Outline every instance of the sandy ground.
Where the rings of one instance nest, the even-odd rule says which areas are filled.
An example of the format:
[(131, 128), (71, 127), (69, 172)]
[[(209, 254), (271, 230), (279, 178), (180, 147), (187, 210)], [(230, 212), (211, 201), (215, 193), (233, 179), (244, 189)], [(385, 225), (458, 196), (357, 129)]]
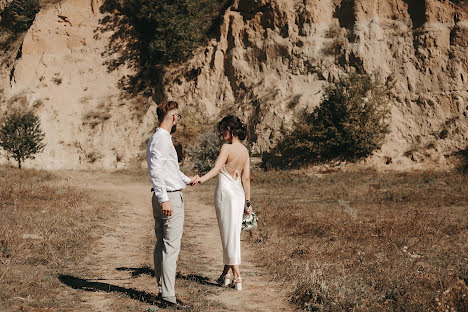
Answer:
[[(153, 218), (151, 210), (149, 184), (128, 176), (97, 172), (65, 172), (64, 175), (72, 185), (96, 190), (104, 196), (111, 197), (120, 203), (115, 217), (105, 221), (103, 225), (108, 231), (95, 246), (90, 246), (90, 255), (83, 260), (83, 271), (86, 276), (77, 277), (85, 280), (85, 284), (75, 290), (89, 308), (87, 311), (144, 311), (148, 309), (159, 310), (158, 306), (147, 303), (143, 298), (155, 299), (156, 291), (154, 277), (151, 276), (152, 262), (152, 250), (154, 242)], [(293, 311), (293, 307), (288, 303), (284, 292), (270, 279), (271, 275), (255, 264), (255, 250), (250, 249), (244, 241), (242, 245), (242, 262), (243, 291), (214, 286), (214, 282), (219, 275), (223, 266), (221, 244), (214, 208), (207, 200), (207, 193), (198, 192), (197, 187), (189, 187), (184, 191), (185, 205), (185, 217), (184, 234), (178, 268), (180, 276), (176, 283), (176, 294), (185, 293), (181, 287), (183, 277), (198, 276), (204, 285), (212, 287), (213, 291), (203, 292), (208, 306), (203, 307), (203, 300), (198, 302), (197, 310), (207, 311)]]

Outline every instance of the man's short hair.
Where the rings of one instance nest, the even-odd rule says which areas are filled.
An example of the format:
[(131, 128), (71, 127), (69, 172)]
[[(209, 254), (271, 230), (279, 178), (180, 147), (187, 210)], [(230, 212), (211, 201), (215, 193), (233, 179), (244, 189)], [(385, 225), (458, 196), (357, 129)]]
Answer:
[(162, 122), (166, 116), (169, 111), (176, 109), (178, 109), (178, 103), (174, 101), (165, 101), (157, 105), (157, 114), (159, 122)]

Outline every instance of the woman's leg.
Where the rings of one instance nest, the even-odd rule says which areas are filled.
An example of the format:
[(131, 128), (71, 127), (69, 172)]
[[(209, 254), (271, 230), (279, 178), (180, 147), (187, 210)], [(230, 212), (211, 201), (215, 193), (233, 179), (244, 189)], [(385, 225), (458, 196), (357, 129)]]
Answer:
[(222, 275), (225, 275), (229, 273), (229, 270), (233, 270), (232, 269), (230, 265), (225, 265), (223, 271)]
[(239, 278), (240, 276), (239, 265), (233, 265), (231, 266), (234, 277), (234, 279)]

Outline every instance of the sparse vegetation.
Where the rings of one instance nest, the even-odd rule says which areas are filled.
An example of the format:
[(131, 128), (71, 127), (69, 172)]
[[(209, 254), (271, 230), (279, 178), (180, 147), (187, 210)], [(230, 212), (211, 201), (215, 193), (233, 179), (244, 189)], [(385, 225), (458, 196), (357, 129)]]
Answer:
[(212, 129), (214, 125), (214, 121), (206, 114), (202, 111), (191, 107), (186, 107), (179, 111), (182, 117), (177, 126), (177, 130), (173, 136), (176, 143), (181, 145), (185, 149), (195, 142), (201, 134), (207, 131)]
[(62, 78), (58, 77), (53, 77), (52, 80), (56, 85), (60, 85), (62, 82)]
[(460, 168), (462, 172), (462, 173), (467, 174), (468, 172), (468, 146), (464, 149), (459, 151), (458, 153), (460, 157), (461, 161)]
[(88, 310), (77, 292), (62, 292), (63, 286), (57, 278), (57, 273), (61, 271), (72, 273), (82, 270), (84, 256), (89, 255), (89, 248), (106, 229), (102, 224), (102, 220), (110, 214), (113, 208), (112, 202), (100, 200), (91, 192), (70, 186), (65, 180), (49, 172), (26, 169), (22, 170), (0, 166), (0, 178), (2, 185), (0, 189), (0, 210), (2, 214), (0, 221), (0, 277), (1, 281), (0, 294), (0, 311), (22, 311), (55, 309), (64, 311), (72, 307), (77, 310)]
[(304, 311), (466, 311), (468, 307), (468, 244), (466, 238), (468, 231), (468, 184), (465, 177), (453, 172), (378, 173), (373, 171), (341, 172), (308, 176), (302, 172), (253, 172), (252, 182), (253, 190), (252, 200), (259, 218), (259, 230), (252, 232), (249, 241), (256, 251), (256, 261), (265, 266), (277, 282), (291, 290), (291, 301)]
[(40, 6), (39, 0), (13, 0), (5, 9), (2, 14), (2, 18), (0, 24), (3, 28), (7, 29), (13, 33), (18, 34), (27, 31), (34, 21), (36, 14), (39, 12)]
[(121, 83), (122, 88), (131, 92), (147, 91), (155, 87), (159, 87), (158, 91), (165, 92), (161, 86), (165, 66), (170, 64), (183, 62), (192, 56), (195, 49), (211, 35), (219, 22), (219, 17), (231, 1), (227, 0), (212, 1), (208, 0), (179, 0), (175, 1), (137, 0), (126, 1), (114, 0), (107, 0), (101, 8), (103, 12), (113, 14), (102, 19), (103, 30), (110, 29), (116, 30), (110, 43), (107, 54), (111, 58), (117, 50), (122, 52), (119, 58), (110, 60), (107, 64), (111, 70), (125, 64), (139, 71), (136, 75), (127, 77)]
[(94, 129), (98, 124), (101, 124), (112, 117), (112, 115), (107, 111), (109, 108), (105, 109), (104, 107), (100, 107), (100, 109), (86, 113), (84, 117), (83, 118), (84, 123), (89, 125), (90, 127)]
[(311, 113), (305, 113), (302, 119), (295, 124), (292, 132), (286, 135), (270, 153), (263, 153), (263, 168), (288, 168), (305, 166), (314, 163), (322, 163), (332, 161), (355, 161), (366, 157), (381, 147), (388, 129), (389, 106), (386, 90), (383, 84), (379, 82), (377, 77), (372, 77), (365, 74), (353, 74), (334, 85), (326, 88), (324, 98), (320, 106)]
[(202, 133), (195, 144), (189, 147), (188, 154), (191, 158), (193, 162), (193, 167), (197, 170), (200, 175), (204, 174), (210, 170), (213, 167), (219, 153), (222, 145), (222, 141), (219, 136), (220, 135), (213, 130)]
[(86, 155), (87, 158), (90, 163), (94, 163), (103, 157), (102, 156), (99, 152), (93, 151), (87, 154)]
[(45, 144), (42, 143), (45, 135), (40, 128), (40, 119), (31, 112), (22, 113), (18, 112), (15, 112), (8, 117), (0, 130), (0, 145), (6, 153), (8, 157), (14, 158), (18, 163), (18, 168), (21, 169), (22, 165), (26, 159), (34, 159), (35, 155), (43, 151)]

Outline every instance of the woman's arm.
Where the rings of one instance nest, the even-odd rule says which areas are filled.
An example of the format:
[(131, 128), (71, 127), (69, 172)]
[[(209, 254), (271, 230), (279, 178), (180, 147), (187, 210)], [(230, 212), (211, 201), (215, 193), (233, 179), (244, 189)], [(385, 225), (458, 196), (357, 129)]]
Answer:
[[(245, 195), (245, 199), (250, 201), (251, 196), (250, 177), (250, 159), (248, 156), (248, 159), (247, 159), (242, 172), (242, 182), (244, 189)], [(245, 205), (244, 210), (247, 211), (247, 207)]]
[(228, 157), (228, 144), (224, 144), (221, 149), (220, 153), (216, 161), (214, 166), (210, 171), (200, 178), (199, 183), (203, 183), (219, 174), (225, 164)]

